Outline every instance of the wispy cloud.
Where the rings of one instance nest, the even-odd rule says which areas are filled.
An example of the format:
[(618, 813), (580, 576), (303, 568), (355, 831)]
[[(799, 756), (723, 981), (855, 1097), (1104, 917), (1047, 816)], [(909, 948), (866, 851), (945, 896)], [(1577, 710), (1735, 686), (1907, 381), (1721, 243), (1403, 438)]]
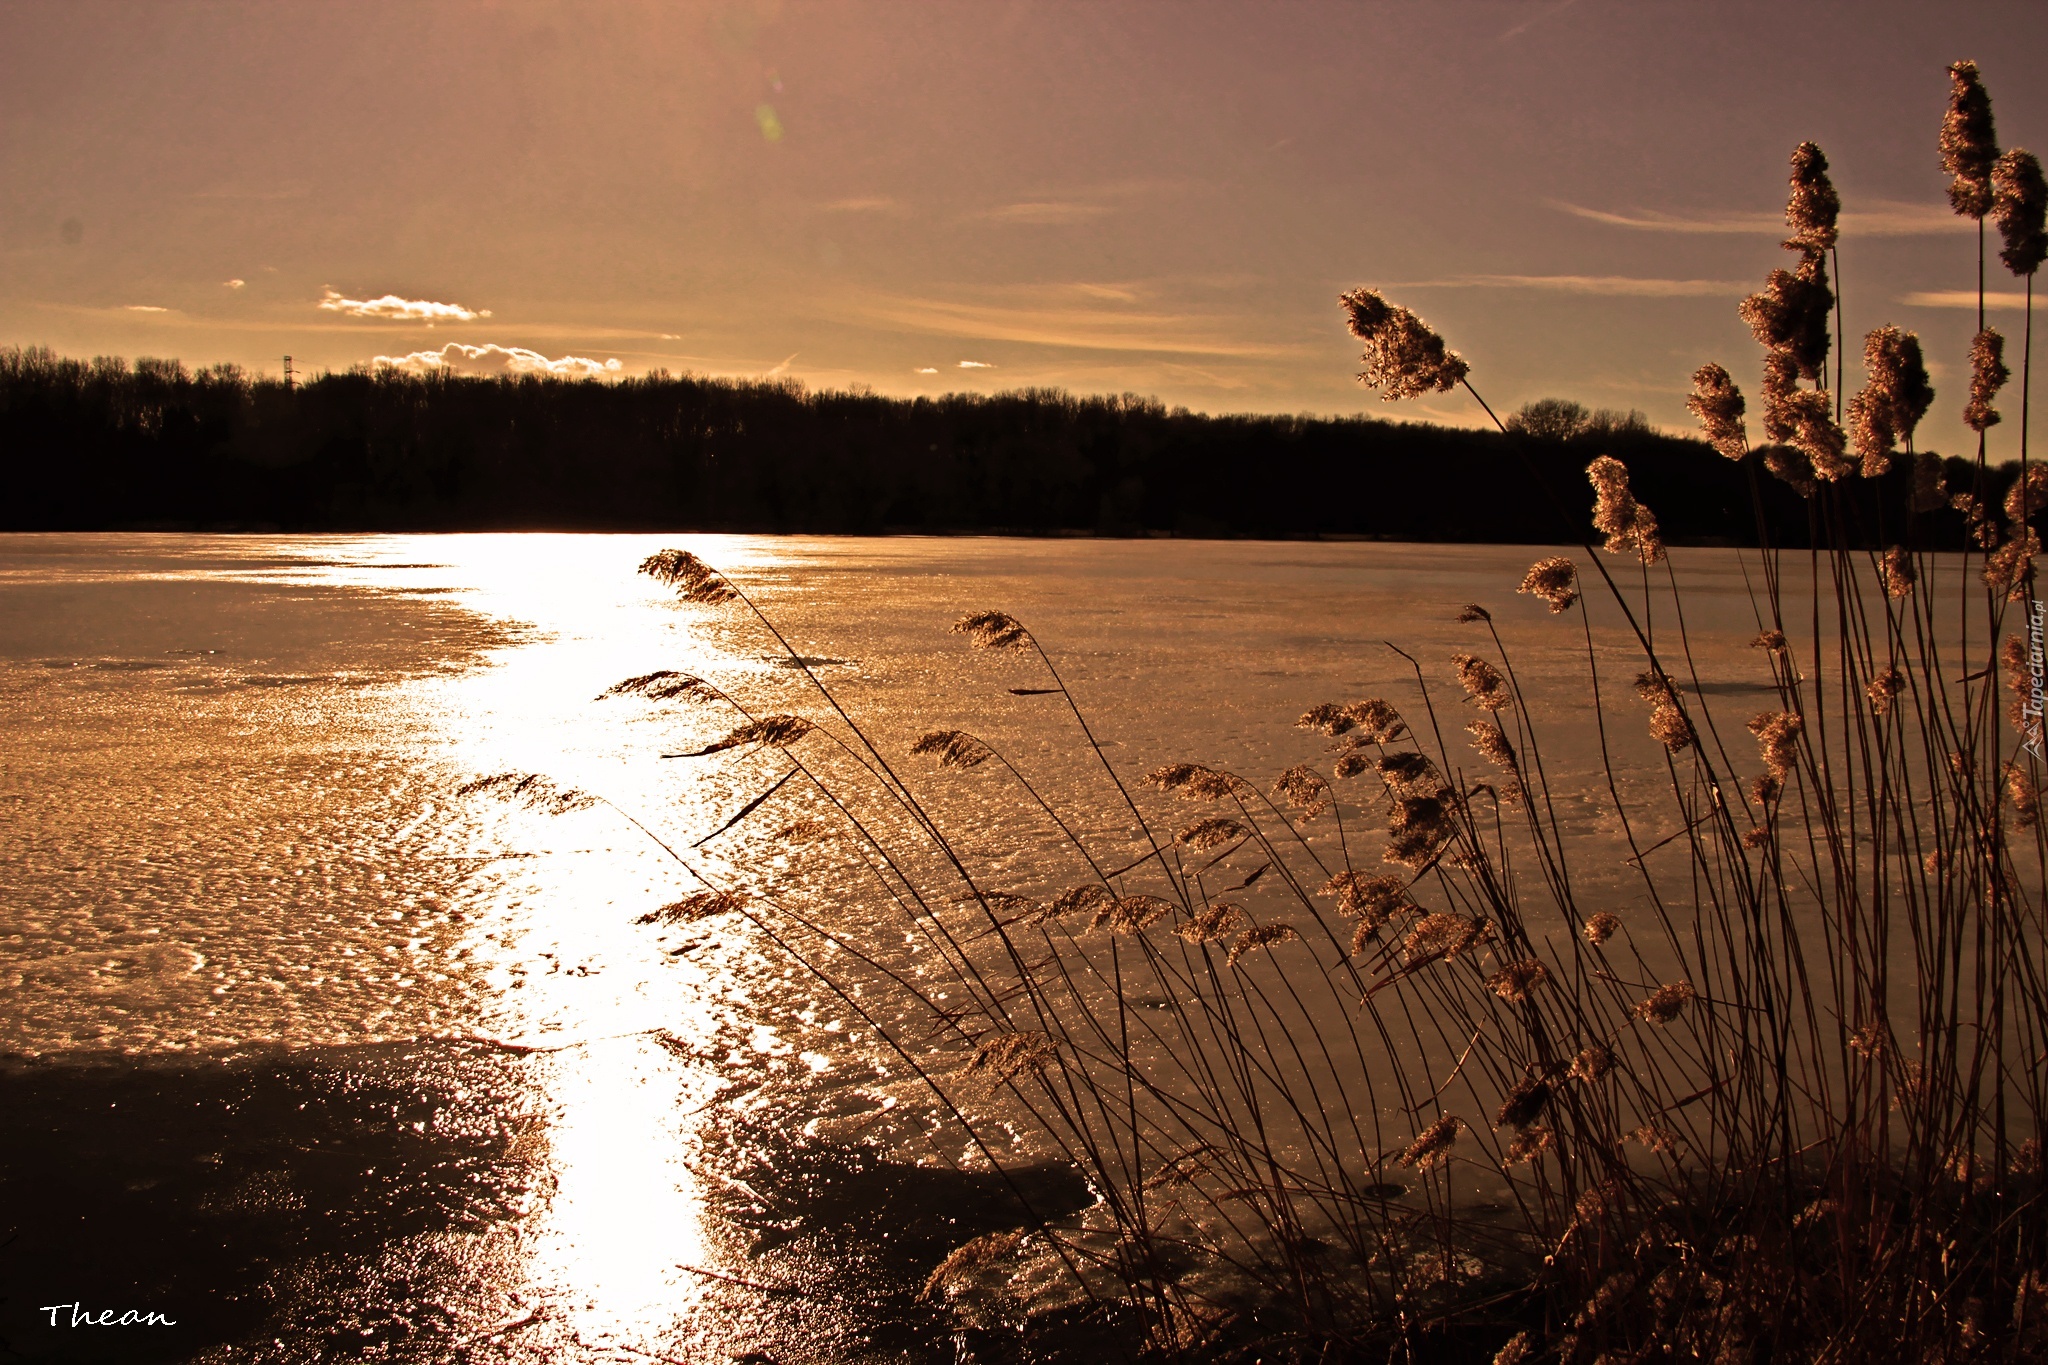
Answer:
[(1698, 279), (1674, 279), (1613, 276), (1473, 274), (1404, 283), (1388, 287), (1403, 289), (1428, 288), (1482, 288), (1527, 289), (1593, 295), (1647, 297), (1712, 297), (1741, 296), (1752, 292), (1753, 285), (1745, 282)]
[[(1689, 234), (1784, 235), (1789, 231), (1781, 213), (1757, 211), (1699, 215), (1672, 214), (1656, 210), (1636, 210), (1627, 214), (1600, 210), (1557, 200), (1547, 200), (1549, 207), (1587, 220), (1635, 230)], [(1944, 204), (1873, 200), (1864, 208), (1845, 210), (1839, 217), (1843, 234), (1870, 236), (1918, 236), (1969, 230), (1972, 221), (1961, 219)]]
[(223, 287), (232, 290), (239, 290), (245, 287), (246, 281), (240, 278), (233, 278), (223, 282)]
[(609, 377), (621, 373), (622, 365), (615, 357), (601, 362), (587, 357), (567, 356), (553, 359), (527, 348), (450, 343), (436, 351), (421, 351), (402, 356), (376, 356), (372, 365), (419, 374), (443, 372), (482, 377), (537, 375), (573, 378)]
[[(987, 303), (900, 296), (857, 295), (847, 304), (847, 311), (860, 321), (908, 332), (958, 337), (983, 342), (1014, 342), (1057, 348), (1246, 358), (1296, 355), (1300, 348), (1251, 342), (1232, 335), (1228, 320), (1199, 316), (1136, 311), (1110, 306), (1035, 305), (1025, 301)], [(1066, 285), (1017, 292), (1020, 300), (1033, 296), (1072, 299), (1075, 293)]]
[(957, 362), (958, 368), (965, 369), (980, 369), (997, 367), (990, 363), (964, 359)]
[[(1908, 293), (1899, 299), (1900, 303), (1910, 306), (1935, 308), (1976, 309), (1979, 295), (1973, 290), (1954, 290), (1950, 291), (1923, 291)], [(2001, 309), (2020, 310), (2026, 308), (2027, 294), (2017, 291), (1989, 291), (1982, 297), (1986, 309)]]
[(489, 310), (472, 310), (458, 304), (406, 299), (391, 293), (374, 299), (361, 300), (346, 298), (329, 286), (316, 306), (320, 309), (350, 317), (394, 321), (418, 321), (430, 323), (448, 321), (465, 322), (492, 316)]
[(866, 213), (889, 214), (904, 212), (904, 206), (890, 196), (857, 196), (830, 201), (820, 206), (824, 211), (838, 213)]
[(1497, 41), (1506, 42), (1518, 37), (1535, 25), (1572, 6), (1577, 0), (1556, 0), (1556, 3), (1543, 6), (1528, 18), (1504, 31), (1498, 37)]
[(1032, 225), (1069, 225), (1093, 221), (1112, 213), (1112, 208), (1101, 204), (1067, 200), (1045, 200), (1012, 203), (982, 211), (972, 216), (988, 221)]
[(786, 373), (790, 365), (800, 352), (790, 354), (772, 368), (765, 372), (765, 377), (774, 378)]
[(940, 371), (935, 367), (917, 367), (912, 372), (917, 374), (926, 375), (935, 375)]
[(169, 312), (169, 308), (153, 305), (126, 305), (123, 310), (128, 311), (159, 314)]

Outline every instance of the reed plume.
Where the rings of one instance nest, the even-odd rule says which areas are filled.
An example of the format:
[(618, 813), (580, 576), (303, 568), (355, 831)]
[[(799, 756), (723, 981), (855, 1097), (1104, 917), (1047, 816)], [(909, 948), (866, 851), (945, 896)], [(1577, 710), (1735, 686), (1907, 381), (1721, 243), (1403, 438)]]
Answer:
[(1851, 402), (1849, 416), (1864, 478), (1880, 477), (1889, 470), (1891, 453), (1900, 442), (1910, 445), (1916, 428), (1936, 396), (1928, 378), (1918, 337), (1894, 325), (1873, 329), (1866, 338), (1864, 355), (1867, 383)]
[(1448, 1158), (1449, 1151), (1455, 1143), (1459, 1130), (1464, 1127), (1463, 1121), (1453, 1115), (1445, 1115), (1427, 1127), (1397, 1159), (1399, 1165), (1422, 1171), (1428, 1171)]
[(1028, 631), (1013, 617), (1000, 611), (986, 611), (962, 617), (952, 628), (954, 632), (970, 635), (973, 647), (997, 649), (1023, 649), (1031, 647), (1032, 639)]
[(1607, 941), (1622, 926), (1619, 917), (1610, 912), (1601, 911), (1588, 918), (1583, 927), (1583, 934), (1589, 944), (1597, 947)]
[(669, 548), (648, 557), (639, 565), (639, 571), (677, 589), (682, 600), (706, 604), (720, 604), (733, 600), (738, 594), (725, 579), (692, 553)]
[(1650, 1023), (1667, 1024), (1677, 1018), (1687, 1002), (1695, 998), (1696, 992), (1689, 982), (1679, 981), (1664, 985), (1640, 1002), (1633, 1011), (1636, 1017)]
[(911, 753), (920, 756), (933, 756), (941, 767), (965, 769), (977, 766), (994, 756), (993, 751), (982, 741), (970, 734), (956, 730), (928, 731), (911, 746)]
[(1188, 799), (1208, 800), (1256, 795), (1257, 787), (1234, 774), (1193, 763), (1173, 763), (1154, 770), (1146, 775), (1145, 782), (1162, 790), (1174, 792)]
[(696, 700), (723, 697), (717, 689), (700, 677), (671, 670), (661, 670), (626, 679), (607, 689), (599, 698), (627, 695), (640, 695), (655, 700), (670, 700), (680, 697)]
[(1533, 991), (1550, 980), (1548, 968), (1541, 960), (1531, 958), (1518, 961), (1503, 967), (1485, 979), (1484, 986), (1502, 999), (1514, 1003), (1521, 1003), (1527, 1000)]
[(1791, 154), (1790, 194), (1785, 218), (1792, 229), (1792, 236), (1783, 244), (1786, 248), (1816, 254), (1828, 251), (1836, 245), (1840, 199), (1827, 174), (1828, 163), (1820, 147), (1811, 141), (1804, 141)]
[(1534, 595), (1545, 602), (1552, 613), (1563, 613), (1579, 598), (1575, 566), (1569, 558), (1549, 557), (1535, 562), (1526, 573), (1517, 592)]
[(1942, 168), (1951, 178), (1948, 197), (1956, 214), (1982, 220), (1993, 206), (1992, 170), (1998, 157), (1991, 106), (1976, 63), (1964, 59), (1947, 68), (1952, 82), (1949, 103), (1941, 128), (1939, 140)]
[(1470, 367), (1456, 352), (1447, 349), (1443, 339), (1407, 308), (1389, 303), (1375, 290), (1357, 289), (1339, 297), (1348, 313), (1351, 333), (1365, 344), (1359, 382), (1380, 390), (1384, 401), (1393, 401), (1433, 391), (1448, 391), (1464, 379)]
[(1992, 211), (2005, 243), (1999, 258), (2015, 276), (2032, 276), (2048, 255), (2048, 187), (2038, 158), (2030, 152), (2014, 148), (2000, 156), (1992, 171), (1993, 202)]
[(1475, 703), (1484, 710), (1496, 712), (1508, 706), (1512, 699), (1505, 678), (1497, 668), (1487, 661), (1471, 654), (1461, 652), (1452, 656), (1459, 680)]
[(1244, 956), (1262, 947), (1268, 948), (1277, 943), (1298, 940), (1301, 935), (1290, 926), (1282, 924), (1269, 924), (1246, 929), (1227, 953), (1226, 965), (1235, 966)]
[(1696, 370), (1693, 377), (1693, 390), (1685, 406), (1699, 418), (1704, 435), (1711, 446), (1729, 459), (1739, 461), (1749, 453), (1749, 444), (1744, 420), (1745, 400), (1726, 369), (1719, 364), (1708, 363)]
[(1964, 414), (1965, 423), (1980, 435), (2001, 421), (2001, 416), (1991, 405), (1998, 392), (2010, 378), (2010, 371), (2003, 361), (2004, 337), (1994, 329), (1984, 328), (1973, 338), (1970, 353), (1972, 371), (1968, 402)]
[(1776, 268), (1767, 275), (1765, 289), (1744, 299), (1739, 306), (1740, 317), (1749, 324), (1758, 343), (1790, 361), (1800, 379), (1816, 380), (1823, 377), (1831, 341), (1830, 316), (1834, 301), (1822, 255), (1810, 252), (1794, 272)]
[(653, 911), (641, 915), (635, 922), (641, 924), (665, 923), (670, 924), (687, 923), (743, 909), (747, 902), (744, 896), (729, 890), (707, 890), (690, 895), (664, 905)]
[(1246, 923), (1246, 916), (1241, 906), (1230, 902), (1220, 902), (1203, 909), (1185, 920), (1176, 928), (1177, 935), (1190, 945), (1217, 941), (1230, 936)]
[(1880, 578), (1887, 596), (1895, 600), (1901, 600), (1911, 595), (1917, 578), (1917, 571), (1911, 556), (1901, 547), (1893, 546), (1886, 550), (1880, 560)]
[(1622, 462), (1607, 456), (1599, 456), (1587, 466), (1587, 477), (1597, 493), (1593, 519), (1595, 528), (1607, 537), (1604, 548), (1611, 553), (1633, 552), (1645, 565), (1660, 562), (1666, 553), (1654, 514), (1636, 500), (1631, 491), (1628, 470)]

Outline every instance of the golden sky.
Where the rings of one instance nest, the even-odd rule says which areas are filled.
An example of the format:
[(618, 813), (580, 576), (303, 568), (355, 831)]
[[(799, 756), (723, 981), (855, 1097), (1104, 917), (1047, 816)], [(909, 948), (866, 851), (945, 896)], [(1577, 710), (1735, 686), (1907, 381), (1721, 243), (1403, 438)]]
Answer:
[[(2048, 5), (2025, 3), (1708, 4), (1677, 0), (1431, 0), (1427, 3), (854, 3), (122, 3), (0, 2), (0, 343), (277, 369), (285, 352), (305, 371), (434, 354), (479, 371), (551, 361), (574, 370), (767, 375), (899, 395), (1038, 386), (1148, 394), (1202, 411), (1389, 412), (1360, 388), (1335, 295), (1358, 284), (1381, 287), (1444, 331), (1497, 409), (1554, 394), (1680, 426), (1690, 370), (1718, 358), (1754, 393), (1760, 359), (1734, 304), (1789, 255), (1777, 249), (1788, 153), (1804, 137), (1824, 146), (1846, 206), (1841, 254), (1854, 386), (1862, 331), (1894, 322), (1922, 333), (1940, 392), (1921, 444), (1959, 450), (1961, 385), (1976, 275), (1973, 229), (1946, 211), (1935, 145), (1950, 59), (1981, 63), (2004, 144), (2048, 149)], [(1400, 406), (1401, 414), (1470, 422), (1470, 404), (1454, 394)], [(1993, 314), (2017, 340), (2022, 312)], [(2015, 289), (1993, 256), (1989, 284)]]

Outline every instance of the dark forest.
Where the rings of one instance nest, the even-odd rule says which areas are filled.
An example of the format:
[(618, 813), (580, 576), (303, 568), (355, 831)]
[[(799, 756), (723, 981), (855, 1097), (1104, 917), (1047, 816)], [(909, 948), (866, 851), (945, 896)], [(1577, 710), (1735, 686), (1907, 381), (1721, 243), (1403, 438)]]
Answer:
[[(1528, 406), (1503, 433), (1350, 417), (1191, 414), (1136, 396), (1081, 397), (1046, 389), (908, 400), (857, 392), (808, 392), (795, 383), (655, 375), (612, 382), (349, 371), (288, 386), (223, 366), (194, 371), (168, 360), (62, 359), (43, 349), (0, 350), (0, 461), (9, 495), (0, 502), (0, 530), (361, 530), (656, 529), (758, 532), (1172, 535), (1195, 537), (1351, 537), (1420, 541), (1557, 543), (1590, 535), (1587, 462), (1605, 453), (1628, 464), (1636, 492), (1676, 543), (1756, 544), (1761, 512), (1773, 543), (1804, 546), (1831, 519), (1854, 541), (1961, 545), (1962, 516), (1945, 508), (1900, 526), (1910, 475), (1902, 466), (1879, 483), (1850, 480), (1810, 501), (1747, 461), (1735, 465), (1699, 441), (1660, 434), (1632, 415), (1592, 413), (1557, 399)], [(1977, 480), (1972, 461), (1948, 460), (1947, 487), (1962, 491)], [(2013, 473), (1992, 468), (1980, 493), (1998, 496)]]

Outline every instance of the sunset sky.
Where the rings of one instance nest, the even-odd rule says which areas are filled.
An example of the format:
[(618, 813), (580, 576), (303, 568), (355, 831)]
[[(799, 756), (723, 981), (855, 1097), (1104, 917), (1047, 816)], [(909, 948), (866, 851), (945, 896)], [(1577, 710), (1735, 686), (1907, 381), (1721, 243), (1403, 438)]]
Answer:
[[(1416, 3), (631, 3), (0, 3), (0, 344), (238, 364), (275, 374), (285, 352), (307, 371), (438, 352), (476, 370), (506, 364), (510, 347), (608, 373), (773, 374), (900, 395), (1037, 386), (1144, 393), (1201, 411), (1387, 411), (1361, 388), (1335, 295), (1358, 284), (1381, 287), (1447, 334), (1496, 408), (1556, 395), (1688, 427), (1682, 402), (1692, 368), (1719, 358), (1753, 394), (1760, 358), (1734, 306), (1776, 264), (1788, 152), (1804, 137), (1825, 147), (1845, 203), (1842, 257), (1854, 386), (1862, 331), (1892, 321), (1922, 333), (1940, 392), (1921, 444), (1961, 448), (1959, 370), (1975, 314), (1952, 304), (1974, 285), (1974, 228), (1947, 213), (1935, 142), (1953, 58), (1980, 61), (2004, 143), (2048, 151), (2048, 5), (2026, 3), (1805, 5), (1586, 0)], [(1403, 405), (1401, 414), (1465, 423), (1476, 415), (1460, 394)], [(2017, 285), (1992, 259), (1990, 286), (2009, 298)], [(2018, 344), (2021, 310), (1994, 314)]]

